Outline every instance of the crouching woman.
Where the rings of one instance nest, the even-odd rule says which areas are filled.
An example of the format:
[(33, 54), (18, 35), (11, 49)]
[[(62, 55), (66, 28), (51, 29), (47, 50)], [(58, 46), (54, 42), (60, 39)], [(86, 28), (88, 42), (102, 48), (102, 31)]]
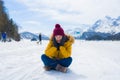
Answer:
[(74, 43), (74, 39), (73, 37), (69, 35), (65, 35), (64, 31), (59, 24), (56, 24), (55, 27), (54, 31), (53, 29), (53, 33), (52, 37), (51, 37), (49, 42), (45, 51), (45, 54), (42, 55), (41, 58), (44, 64), (44, 68), (46, 71), (53, 70), (51, 69), (55, 70), (60, 71), (65, 73), (72, 62), (71, 52), (72, 48), (72, 44)]

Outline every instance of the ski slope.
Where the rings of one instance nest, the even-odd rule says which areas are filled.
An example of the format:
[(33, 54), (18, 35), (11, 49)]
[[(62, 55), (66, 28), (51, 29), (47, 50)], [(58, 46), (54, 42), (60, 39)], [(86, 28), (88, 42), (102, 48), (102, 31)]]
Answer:
[(41, 46), (35, 42), (28, 41), (26, 40), (22, 40), (24, 41), (16, 42), (10, 42), (4, 43), (0, 42), (0, 80), (120, 80), (120, 42), (118, 41), (80, 41), (76, 40), (72, 47), (73, 47), (72, 52), (73, 61), (67, 73), (65, 73), (54, 71), (44, 71), (43, 66), (43, 64), (40, 57), (44, 52), (45, 49), (47, 45), (48, 41), (43, 41)]

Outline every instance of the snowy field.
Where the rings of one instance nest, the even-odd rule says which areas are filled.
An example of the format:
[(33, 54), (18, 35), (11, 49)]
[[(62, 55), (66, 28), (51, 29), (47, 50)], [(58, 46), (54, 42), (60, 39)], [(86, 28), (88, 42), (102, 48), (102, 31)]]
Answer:
[(40, 57), (44, 52), (44, 50), (48, 42), (49, 41), (44, 41), (43, 40), (42, 45), (39, 45), (35, 42), (28, 41), (24, 40), (26, 41), (17, 42), (13, 42), (1, 43), (0, 41), (0, 80), (120, 80), (120, 42), (118, 41), (79, 41), (77, 40), (73, 46), (72, 54), (73, 60), (73, 61), (67, 73), (65, 73), (54, 71), (44, 71), (43, 66), (43, 64)]

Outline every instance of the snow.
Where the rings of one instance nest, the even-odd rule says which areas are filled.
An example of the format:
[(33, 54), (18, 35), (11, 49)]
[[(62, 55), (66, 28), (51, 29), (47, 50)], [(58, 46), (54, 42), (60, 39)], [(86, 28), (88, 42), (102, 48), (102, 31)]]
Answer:
[(22, 40), (24, 41), (16, 42), (10, 42), (4, 43), (0, 42), (0, 80), (119, 80), (120, 78), (120, 42), (118, 41), (82, 41), (76, 40), (72, 47), (73, 47), (72, 52), (73, 61), (70, 67), (69, 68), (67, 73), (65, 73), (54, 71), (44, 71), (43, 66), (43, 64), (40, 57), (43, 54), (48, 42), (49, 41), (43, 41), (41, 46), (35, 42), (28, 41), (26, 40)]

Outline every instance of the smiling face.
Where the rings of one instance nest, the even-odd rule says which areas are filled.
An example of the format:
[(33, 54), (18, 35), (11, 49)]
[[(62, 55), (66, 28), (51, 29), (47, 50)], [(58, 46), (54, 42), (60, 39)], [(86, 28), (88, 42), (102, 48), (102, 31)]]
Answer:
[(55, 38), (58, 44), (59, 42), (60, 44), (61, 38), (62, 40), (62, 35), (56, 35)]

